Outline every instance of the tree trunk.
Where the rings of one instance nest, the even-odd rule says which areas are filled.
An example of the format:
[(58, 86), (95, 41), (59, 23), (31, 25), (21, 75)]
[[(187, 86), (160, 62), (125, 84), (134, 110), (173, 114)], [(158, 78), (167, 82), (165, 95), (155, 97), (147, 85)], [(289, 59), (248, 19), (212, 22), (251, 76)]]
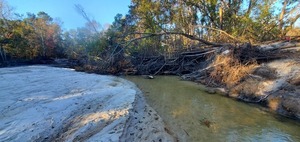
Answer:
[(42, 54), (43, 55), (41, 56), (46, 57), (46, 52), (45, 45), (44, 38), (41, 32), (40, 34), (42, 46), (42, 51), (43, 49)]
[(3, 48), (0, 46), (0, 53), (3, 64), (4, 63), (6, 62), (6, 54)]
[(245, 15), (247, 16), (245, 17), (249, 17), (250, 16), (253, 5), (254, 4), (257, 2), (253, 0), (250, 0), (249, 3), (247, 11)]
[(222, 31), (223, 29), (223, 7), (224, 5), (223, 0), (221, 0), (221, 2), (219, 8), (219, 26)]
[(289, 0), (284, 0), (282, 9), (280, 14), (279, 17), (278, 21), (279, 23), (278, 27), (281, 32), (281, 36), (283, 36), (283, 31), (284, 21), (283, 21), (285, 13), (286, 13), (287, 1)]
[(300, 14), (299, 14), (294, 17), (295, 18), (290, 19), (290, 26), (293, 28), (296, 21), (300, 18)]

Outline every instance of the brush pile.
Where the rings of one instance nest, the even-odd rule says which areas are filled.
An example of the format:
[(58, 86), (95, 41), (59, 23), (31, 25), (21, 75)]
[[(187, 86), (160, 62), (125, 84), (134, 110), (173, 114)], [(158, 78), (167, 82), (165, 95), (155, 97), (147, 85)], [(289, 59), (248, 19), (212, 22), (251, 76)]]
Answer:
[(250, 75), (254, 72), (256, 68), (265, 63), (275, 60), (291, 58), (296, 59), (300, 59), (300, 51), (299, 43), (280, 42), (275, 44), (256, 46), (251, 46), (250, 44), (246, 44), (234, 46), (230, 46), (218, 48), (218, 49), (214, 48), (214, 52), (206, 60), (202, 61), (203, 67), (199, 69), (197, 68), (190, 73), (182, 75), (182, 79), (194, 81), (214, 87), (221, 87), (219, 86), (227, 87), (231, 87), (237, 84)]

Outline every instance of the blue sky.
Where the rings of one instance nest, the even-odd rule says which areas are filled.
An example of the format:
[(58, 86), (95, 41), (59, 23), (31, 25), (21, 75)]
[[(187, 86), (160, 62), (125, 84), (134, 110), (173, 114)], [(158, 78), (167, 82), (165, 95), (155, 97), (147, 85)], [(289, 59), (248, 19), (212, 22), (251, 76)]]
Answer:
[(98, 21), (101, 25), (110, 24), (114, 21), (114, 18), (117, 13), (126, 14), (129, 10), (128, 6), (130, 5), (130, 0), (7, 0), (8, 4), (13, 7), (15, 12), (17, 13), (26, 15), (27, 12), (29, 12), (37, 14), (39, 11), (43, 11), (49, 14), (53, 18), (59, 18), (63, 23), (63, 29), (70, 29), (84, 26), (86, 22), (79, 13), (75, 11), (74, 5), (79, 4), (83, 7), (88, 15)]
[[(9, 4), (11, 6), (14, 8), (16, 13), (22, 14), (26, 15), (27, 12), (35, 13), (36, 14), (41, 11), (48, 13), (52, 18), (59, 18), (63, 23), (63, 29), (70, 29), (84, 26), (86, 22), (81, 15), (77, 13), (74, 7), (75, 4), (79, 4), (82, 5), (88, 15), (93, 18), (97, 21), (103, 26), (107, 24), (111, 24), (113, 22), (114, 18), (117, 13), (126, 14), (129, 10), (128, 6), (130, 5), (130, 0), (6, 0)], [(300, 27), (300, 20), (299, 18), (295, 25), (296, 26)]]

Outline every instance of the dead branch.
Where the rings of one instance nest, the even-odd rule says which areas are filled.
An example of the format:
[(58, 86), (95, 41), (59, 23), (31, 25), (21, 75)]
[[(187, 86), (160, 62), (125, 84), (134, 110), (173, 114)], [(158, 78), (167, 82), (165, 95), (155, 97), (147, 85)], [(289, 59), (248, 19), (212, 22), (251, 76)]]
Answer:
[(76, 4), (74, 5), (77, 12), (91, 25), (95, 33), (99, 34), (99, 33), (95, 25), (88, 15), (85, 11), (83, 7), (79, 4)]
[(197, 27), (204, 28), (212, 30), (217, 31), (224, 34), (225, 35), (229, 37), (237, 42), (241, 42), (243, 40), (236, 38), (238, 37), (235, 37), (220, 29), (218, 29), (210, 27), (199, 25), (195, 26)]
[(300, 44), (298, 43), (282, 42), (275, 42), (275, 43), (264, 45), (260, 45), (258, 48), (263, 51), (272, 51), (280, 49), (292, 48), (295, 47), (300, 46)]
[(212, 51), (203, 52), (205, 53), (193, 54), (189, 54), (183, 56), (185, 57), (193, 57), (198, 56), (196, 57), (207, 55), (207, 54), (215, 52), (215, 50), (210, 50)]
[(143, 36), (129, 41), (131, 44), (131, 42), (145, 38), (157, 36), (168, 35), (181, 35), (192, 40), (194, 40), (198, 41), (207, 45), (212, 45), (217, 47), (227, 45), (229, 44), (210, 42), (205, 40), (194, 36), (195, 35), (190, 35), (185, 33), (179, 32), (162, 32), (160, 33), (130, 33), (131, 35), (134, 34), (146, 35), (147, 36)]

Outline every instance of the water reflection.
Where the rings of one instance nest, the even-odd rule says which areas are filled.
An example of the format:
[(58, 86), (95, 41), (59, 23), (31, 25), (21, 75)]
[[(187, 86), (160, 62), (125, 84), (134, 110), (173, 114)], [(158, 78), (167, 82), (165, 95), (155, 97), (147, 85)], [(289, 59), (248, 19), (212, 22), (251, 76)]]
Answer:
[(261, 141), (300, 141), (300, 124), (291, 120), (285, 119), (278, 120), (271, 114), (264, 111), (257, 106), (253, 106), (224, 97), (217, 95), (208, 94), (202, 91), (202, 87), (191, 82), (181, 81), (176, 77), (162, 76), (152, 80), (141, 78), (143, 77), (131, 77), (126, 78), (136, 83), (145, 93), (144, 93), (149, 104), (158, 111), (169, 127), (175, 131), (181, 141)]

